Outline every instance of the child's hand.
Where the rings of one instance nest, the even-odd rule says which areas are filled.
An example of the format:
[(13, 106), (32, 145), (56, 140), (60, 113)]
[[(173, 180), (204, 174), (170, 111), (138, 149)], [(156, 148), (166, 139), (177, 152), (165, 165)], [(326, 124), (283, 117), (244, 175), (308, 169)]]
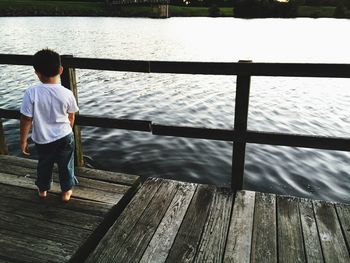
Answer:
[(23, 142), (21, 144), (21, 150), (24, 155), (28, 156), (30, 155), (27, 141)]

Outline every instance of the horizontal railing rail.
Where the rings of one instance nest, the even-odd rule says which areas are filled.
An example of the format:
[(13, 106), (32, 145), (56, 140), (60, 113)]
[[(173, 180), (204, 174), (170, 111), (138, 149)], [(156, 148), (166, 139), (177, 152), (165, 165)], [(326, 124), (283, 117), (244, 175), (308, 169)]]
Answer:
[[(350, 78), (350, 64), (313, 64), (291, 63), (253, 63), (249, 61), (241, 61), (237, 63), (199, 62), (182, 62), (126, 60), (97, 59), (89, 58), (79, 58), (71, 56), (62, 56), (62, 64), (68, 70), (62, 77), (62, 84), (77, 93), (74, 69), (106, 70), (151, 73), (195, 74), (212, 75), (237, 75), (234, 127), (232, 130), (163, 125), (151, 122), (153, 121), (122, 119), (83, 115), (76, 115), (76, 121), (77, 127), (82, 126), (123, 129), (137, 131), (147, 132), (157, 135), (227, 141), (234, 143), (232, 169), (232, 188), (236, 190), (242, 188), (243, 183), (246, 143), (274, 145), (345, 151), (350, 151), (350, 138), (329, 137), (254, 131), (247, 130), (250, 84), (252, 76), (308, 77)], [(0, 54), (0, 64), (17, 65), (32, 65), (33, 56), (25, 55), (18, 55)], [(0, 118), (19, 119), (21, 114), (16, 110), (0, 109)], [(0, 144), (5, 139), (0, 137)], [(81, 132), (75, 130), (76, 135)], [(4, 133), (0, 130), (0, 135)], [(2, 152), (6, 152), (5, 148)]]
[[(71, 68), (99, 70), (122, 71), (146, 73), (162, 73), (185, 74), (220, 75), (238, 75), (261, 76), (299, 77), (350, 78), (350, 64), (330, 64), (300, 63), (244, 63), (226, 62), (222, 63), (216, 62), (207, 62), (153, 61), (129, 60), (96, 59), (92, 58), (62, 57), (62, 66)], [(17, 65), (32, 65), (33, 56), (29, 55), (24, 55), (0, 54), (0, 64)]]
[[(194, 127), (176, 126), (156, 124), (151, 121), (110, 118), (84, 115), (77, 115), (75, 123), (80, 126), (88, 126), (106, 128), (125, 129), (125, 130), (149, 132), (155, 135), (178, 137), (193, 138), (223, 141), (238, 142), (242, 142), (283, 146), (323, 149), (343, 151), (350, 151), (350, 140), (349, 138), (318, 136), (313, 136), (277, 133), (271, 132), (248, 131), (241, 134), (233, 130), (219, 129), (214, 129)], [(17, 110), (0, 109), (0, 118), (13, 119), (20, 119), (21, 113)]]

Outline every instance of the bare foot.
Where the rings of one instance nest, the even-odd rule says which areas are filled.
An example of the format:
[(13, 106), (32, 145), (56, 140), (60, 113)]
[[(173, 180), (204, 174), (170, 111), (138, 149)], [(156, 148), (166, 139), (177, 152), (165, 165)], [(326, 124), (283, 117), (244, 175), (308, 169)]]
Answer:
[(47, 197), (47, 191), (40, 192), (40, 190), (38, 190), (38, 194), (41, 199), (43, 199)]
[(72, 194), (72, 190), (68, 190), (70, 191), (63, 192), (62, 195), (62, 200), (63, 202), (67, 202), (69, 201)]

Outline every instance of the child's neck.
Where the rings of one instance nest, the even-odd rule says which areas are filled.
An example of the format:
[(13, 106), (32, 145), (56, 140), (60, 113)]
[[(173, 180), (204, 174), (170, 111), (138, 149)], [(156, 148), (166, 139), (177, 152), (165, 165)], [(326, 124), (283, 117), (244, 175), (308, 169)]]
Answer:
[(58, 76), (54, 76), (56, 77), (42, 78), (40, 79), (43, 84), (59, 84), (60, 82), (60, 78)]

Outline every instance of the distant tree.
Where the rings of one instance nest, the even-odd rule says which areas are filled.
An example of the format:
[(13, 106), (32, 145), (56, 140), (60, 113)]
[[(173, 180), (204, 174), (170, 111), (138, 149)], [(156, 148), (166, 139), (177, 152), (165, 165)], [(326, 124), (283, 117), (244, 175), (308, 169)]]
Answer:
[(345, 5), (344, 2), (340, 2), (342, 3), (339, 3), (335, 9), (333, 16), (336, 18), (345, 18), (346, 16), (346, 12), (347, 10)]
[(210, 17), (216, 17), (220, 16), (220, 11), (219, 7), (215, 4), (213, 4), (209, 7), (208, 12)]

